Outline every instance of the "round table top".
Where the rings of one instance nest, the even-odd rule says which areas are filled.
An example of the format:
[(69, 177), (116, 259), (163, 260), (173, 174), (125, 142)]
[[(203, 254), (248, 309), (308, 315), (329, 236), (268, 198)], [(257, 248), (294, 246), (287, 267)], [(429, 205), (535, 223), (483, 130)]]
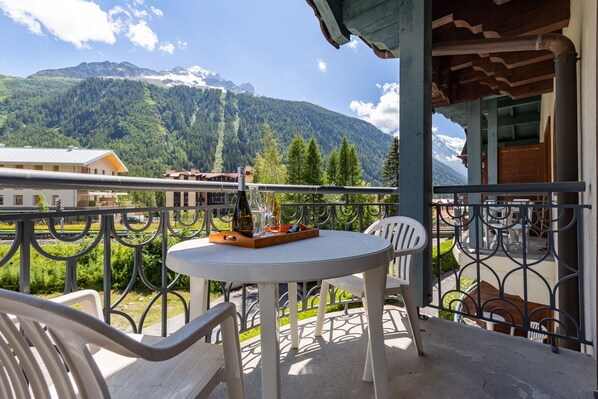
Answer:
[(176, 272), (186, 275), (220, 281), (231, 281), (253, 283), (266, 283), (310, 281), (338, 277), (366, 271), (389, 263), (395, 255), (390, 242), (383, 238), (356, 232), (320, 230), (319, 237), (256, 249), (209, 243), (207, 238), (190, 240), (176, 244), (168, 250), (166, 261), (167, 267)]

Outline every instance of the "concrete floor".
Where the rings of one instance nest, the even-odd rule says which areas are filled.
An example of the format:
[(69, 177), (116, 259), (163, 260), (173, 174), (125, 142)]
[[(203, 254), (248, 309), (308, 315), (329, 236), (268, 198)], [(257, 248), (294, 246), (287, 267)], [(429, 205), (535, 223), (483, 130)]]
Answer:
[[(561, 349), (559, 354), (552, 354), (549, 346), (520, 338), (433, 318), (420, 322), (426, 355), (418, 356), (404, 323), (404, 313), (398, 308), (388, 305), (384, 314), (389, 378), (390, 398), (588, 398), (592, 398), (596, 383), (596, 370), (593, 358), (579, 353)], [(301, 341), (300, 350), (291, 350), (288, 326), (283, 327), (281, 334), (281, 361), (282, 397), (303, 399), (320, 398), (373, 398), (373, 384), (361, 381), (366, 344), (364, 332), (365, 316), (360, 310), (348, 315), (337, 314), (327, 318), (323, 338), (315, 339), (313, 333), (316, 319), (309, 319), (300, 325)], [(247, 398), (261, 398), (260, 349), (259, 338), (242, 343), (243, 364), (245, 369)], [(209, 398), (227, 398), (226, 389), (222, 384)], [(330, 334), (332, 323), (334, 334)]]

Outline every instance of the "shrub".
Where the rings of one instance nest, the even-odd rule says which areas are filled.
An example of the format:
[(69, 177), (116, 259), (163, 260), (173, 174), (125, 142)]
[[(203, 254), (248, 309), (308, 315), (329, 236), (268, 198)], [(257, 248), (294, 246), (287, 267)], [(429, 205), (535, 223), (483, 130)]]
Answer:
[[(471, 278), (462, 277), (460, 280), (460, 291), (449, 292), (443, 296), (443, 308), (448, 309), (456, 309), (458, 302), (456, 299), (459, 299), (463, 292), (464, 292), (476, 282), (476, 280)], [(438, 317), (448, 320), (453, 321), (454, 319), (454, 313), (448, 310), (444, 310), (438, 309)], [(457, 289), (454, 286), (453, 289)]]
[(433, 270), (432, 274), (435, 279), (439, 276), (438, 269), (439, 269), (438, 264), (440, 260), (440, 276), (447, 272), (458, 269), (459, 265), (452, 252), (453, 244), (453, 240), (446, 240), (440, 244), (440, 258), (438, 252), (438, 246), (434, 245), (432, 249), (432, 266)]

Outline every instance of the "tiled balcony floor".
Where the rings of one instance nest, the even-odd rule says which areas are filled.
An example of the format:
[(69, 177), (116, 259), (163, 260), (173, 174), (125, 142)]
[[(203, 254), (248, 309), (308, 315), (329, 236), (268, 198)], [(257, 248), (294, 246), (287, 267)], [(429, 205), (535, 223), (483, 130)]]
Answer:
[[(591, 398), (595, 389), (596, 373), (593, 358), (561, 348), (559, 355), (551, 353), (550, 347), (520, 338), (433, 318), (420, 322), (426, 355), (419, 358), (403, 322), (404, 314), (397, 307), (387, 306), (384, 316), (385, 322), (390, 398)], [(281, 334), (281, 363), (282, 397), (303, 399), (320, 398), (373, 398), (373, 384), (361, 381), (366, 344), (364, 333), (364, 314), (359, 310), (347, 316), (340, 314), (327, 318), (323, 338), (315, 339), (313, 335), (316, 318), (307, 320), (299, 326), (302, 337), (299, 350), (291, 350), (288, 326), (283, 327)], [(261, 398), (260, 349), (259, 338), (241, 343), (246, 379), (247, 398)], [(222, 384), (209, 398), (227, 398), (226, 389)], [(331, 323), (334, 327), (334, 334), (329, 333)]]

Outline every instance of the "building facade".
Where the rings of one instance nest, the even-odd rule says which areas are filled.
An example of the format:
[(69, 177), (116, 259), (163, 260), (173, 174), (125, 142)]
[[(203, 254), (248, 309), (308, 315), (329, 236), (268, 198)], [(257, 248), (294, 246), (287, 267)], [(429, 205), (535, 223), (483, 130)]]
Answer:
[[(81, 149), (71, 146), (61, 149), (37, 148), (25, 147), (19, 148), (0, 146), (0, 168), (22, 169), (38, 171), (90, 174), (114, 176), (127, 171), (126, 166), (112, 150), (95, 150)], [(116, 206), (118, 197), (127, 193), (121, 193), (70, 189), (52, 190), (46, 189), (42, 190), (10, 188), (0, 188), (0, 210), (29, 209), (34, 209), (39, 207), (42, 195), (49, 206), (59, 206), (64, 209), (109, 206)]]
[[(222, 205), (226, 204), (226, 194), (222, 192), (166, 192), (166, 207), (182, 207), (208, 205)], [(190, 171), (169, 171), (163, 175), (166, 179), (198, 181), (223, 182), (238, 182), (238, 173), (206, 173), (193, 169)], [(246, 181), (251, 181), (252, 172), (248, 170)]]

